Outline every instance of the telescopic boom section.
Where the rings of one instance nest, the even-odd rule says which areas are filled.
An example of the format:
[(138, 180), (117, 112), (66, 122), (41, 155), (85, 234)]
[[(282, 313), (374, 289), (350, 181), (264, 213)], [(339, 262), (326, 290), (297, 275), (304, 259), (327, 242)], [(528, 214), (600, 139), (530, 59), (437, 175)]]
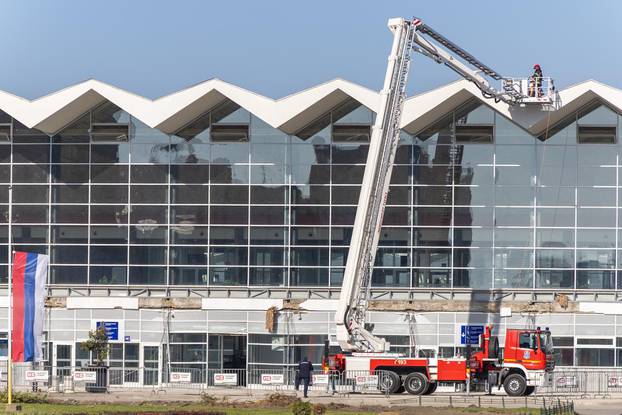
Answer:
[(370, 146), (363, 179), (353, 231), (336, 317), (337, 340), (343, 351), (368, 352), (387, 352), (390, 346), (384, 339), (374, 336), (365, 327), (372, 268), (374, 263), (397, 145), (399, 140), (401, 115), (406, 93), (406, 87), (411, 58), (412, 43), (416, 28), (410, 22), (403, 19), (391, 19), (388, 27), (395, 33), (383, 88), (380, 95), (381, 101), (371, 136)]

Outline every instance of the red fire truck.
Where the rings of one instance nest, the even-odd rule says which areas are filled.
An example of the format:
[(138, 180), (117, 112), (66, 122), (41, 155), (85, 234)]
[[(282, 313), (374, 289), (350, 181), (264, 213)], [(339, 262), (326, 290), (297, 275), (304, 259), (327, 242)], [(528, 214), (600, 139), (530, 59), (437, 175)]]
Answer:
[(434, 393), (439, 383), (456, 384), (465, 384), (470, 381), (470, 386), (479, 391), (486, 387), (502, 387), (509, 396), (524, 396), (532, 394), (536, 387), (551, 385), (554, 366), (553, 347), (550, 330), (507, 329), (503, 357), (500, 356), (498, 338), (491, 335), (492, 326), (487, 326), (484, 333), (480, 336), (480, 346), (468, 356), (452, 358), (407, 358), (398, 354), (382, 353), (362, 353), (340, 354), (329, 356), (325, 363), (329, 370), (347, 374), (364, 373), (381, 373), (380, 387), (390, 393), (406, 392), (417, 395)]

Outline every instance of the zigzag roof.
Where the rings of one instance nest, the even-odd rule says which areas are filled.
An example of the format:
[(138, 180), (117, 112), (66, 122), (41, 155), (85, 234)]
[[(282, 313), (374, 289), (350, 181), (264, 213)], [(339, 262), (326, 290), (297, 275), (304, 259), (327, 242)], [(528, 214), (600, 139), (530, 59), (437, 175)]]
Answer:
[[(29, 100), (0, 90), (0, 109), (30, 128), (35, 128), (49, 134), (57, 132), (91, 108), (107, 100), (115, 104), (151, 127), (170, 134), (228, 98), (271, 125), (291, 134), (345, 100), (352, 98), (375, 112), (379, 103), (379, 93), (342, 79), (336, 79), (276, 100), (253, 92), (218, 79), (212, 79), (154, 100), (149, 99), (94, 79), (90, 79), (34, 100)], [(622, 113), (622, 91), (591, 79), (559, 91), (561, 105), (556, 111), (543, 111), (535, 106), (511, 107), (502, 102), (496, 103), (482, 97), (478, 89), (471, 83), (461, 80), (409, 98), (405, 103), (401, 127), (411, 133), (416, 133), (446, 113), (474, 97), (515, 122), (534, 135), (540, 134), (549, 126), (554, 124), (594, 99), (599, 99), (618, 111)]]

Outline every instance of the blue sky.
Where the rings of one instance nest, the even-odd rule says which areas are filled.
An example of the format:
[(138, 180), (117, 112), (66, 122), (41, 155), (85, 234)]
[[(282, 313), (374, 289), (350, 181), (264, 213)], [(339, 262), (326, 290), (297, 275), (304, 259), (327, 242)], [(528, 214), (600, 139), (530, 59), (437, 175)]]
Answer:
[[(167, 94), (209, 78), (217, 77), (265, 95), (277, 98), (337, 77), (341, 77), (374, 89), (381, 88), (391, 36), (385, 24), (389, 17), (415, 15), (504, 75), (524, 76), (529, 74), (534, 63), (542, 64), (545, 75), (554, 77), (559, 88), (592, 78), (622, 89), (622, 2), (611, 0), (525, 0), (521, 1), (447, 0), (422, 1), (322, 0), (303, 1), (285, 0), (175, 0), (120, 0), (86, 1), (0, 0), (3, 38), (0, 65), (0, 89), (29, 98), (35, 98), (88, 78), (95, 78), (152, 98)], [(456, 76), (448, 69), (417, 55), (411, 71), (411, 93), (427, 90), (454, 80)]]

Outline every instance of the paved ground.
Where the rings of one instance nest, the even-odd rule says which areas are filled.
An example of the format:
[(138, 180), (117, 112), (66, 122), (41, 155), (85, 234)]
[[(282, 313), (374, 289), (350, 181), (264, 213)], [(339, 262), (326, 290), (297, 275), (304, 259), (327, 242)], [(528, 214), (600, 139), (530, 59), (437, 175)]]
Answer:
[[(477, 393), (466, 396), (460, 394), (440, 393), (429, 396), (414, 396), (406, 394), (394, 395), (389, 397), (375, 393), (341, 394), (331, 395), (318, 391), (312, 391), (309, 398), (310, 402), (328, 404), (332, 403), (360, 407), (364, 406), (388, 408), (406, 406), (451, 407), (483, 407), (514, 408), (523, 407), (540, 408), (545, 398), (537, 396), (533, 397), (513, 398), (501, 395), (493, 396)], [(149, 401), (201, 401), (201, 390), (177, 390), (159, 391), (148, 389), (123, 390), (116, 390), (110, 393), (98, 394), (81, 392), (69, 393), (50, 393), (49, 397), (56, 400), (90, 403), (94, 402), (131, 403)], [(271, 391), (247, 389), (207, 389), (206, 393), (219, 399), (226, 398), (230, 402), (239, 402), (258, 401), (277, 391)], [(295, 395), (295, 391), (283, 391), (284, 394)], [(298, 392), (297, 396), (302, 398), (302, 393)], [(605, 415), (605, 412), (598, 412), (599, 415)]]
[(622, 399), (577, 399), (575, 402), (575, 410), (577, 414), (582, 415), (622, 415)]

